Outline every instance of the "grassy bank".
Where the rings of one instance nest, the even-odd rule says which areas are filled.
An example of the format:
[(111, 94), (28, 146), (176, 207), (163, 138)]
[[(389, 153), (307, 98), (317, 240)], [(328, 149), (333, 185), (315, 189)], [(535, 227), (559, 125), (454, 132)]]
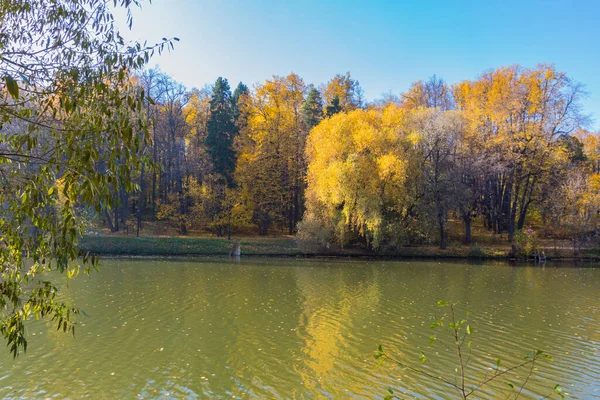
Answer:
[[(510, 249), (507, 243), (465, 246), (458, 243), (454, 244), (443, 250), (434, 245), (414, 247), (405, 247), (393, 252), (371, 252), (354, 249), (300, 249), (293, 237), (250, 237), (236, 238), (230, 241), (225, 238), (209, 237), (144, 237), (99, 235), (83, 237), (80, 247), (84, 250), (101, 255), (136, 256), (176, 256), (209, 255), (228, 255), (235, 241), (240, 240), (242, 255), (273, 256), (346, 256), (437, 258), (508, 259)], [(574, 257), (572, 250), (566, 247), (557, 247), (555, 243), (543, 245), (543, 250), (548, 259), (568, 259), (579, 258), (596, 259), (600, 258), (600, 253), (596, 250), (583, 251), (578, 257)]]
[[(228, 255), (232, 248), (234, 240), (229, 241), (225, 238), (207, 237), (142, 237), (120, 236), (87, 236), (82, 239), (80, 246), (84, 250), (101, 255), (131, 255), (154, 256), (191, 255)], [(272, 255), (293, 256), (301, 254), (297, 247), (294, 239), (289, 237), (279, 238), (256, 238), (239, 239), (243, 255)]]

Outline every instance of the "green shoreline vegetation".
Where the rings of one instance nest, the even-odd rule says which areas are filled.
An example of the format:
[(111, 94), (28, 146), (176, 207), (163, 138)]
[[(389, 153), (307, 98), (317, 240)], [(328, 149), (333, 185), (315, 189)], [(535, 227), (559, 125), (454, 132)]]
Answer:
[[(445, 250), (434, 244), (425, 246), (410, 246), (398, 248), (393, 251), (379, 251), (351, 248), (346, 249), (336, 248), (304, 248), (298, 244), (296, 238), (291, 236), (267, 237), (250, 236), (228, 239), (223, 237), (157, 236), (146, 236), (142, 237), (106, 235), (89, 235), (82, 238), (80, 245), (81, 251), (102, 256), (227, 256), (236, 242), (241, 244), (241, 256), (320, 257), (318, 256), (346, 258), (351, 257), (396, 258), (432, 258), (498, 260), (508, 260), (512, 259), (538, 261), (534, 254), (521, 254), (515, 257), (511, 256), (511, 247), (505, 243), (482, 245), (476, 243), (469, 246), (458, 243), (452, 243)], [(544, 254), (546, 260), (571, 260), (594, 261), (600, 260), (600, 251), (596, 249), (586, 249), (574, 255), (572, 249), (564, 247), (555, 247), (555, 243), (545, 242), (539, 248), (539, 252)]]

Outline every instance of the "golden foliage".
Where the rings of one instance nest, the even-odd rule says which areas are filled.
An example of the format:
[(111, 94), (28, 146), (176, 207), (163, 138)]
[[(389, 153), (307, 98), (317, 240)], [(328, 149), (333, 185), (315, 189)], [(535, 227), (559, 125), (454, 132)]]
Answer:
[(357, 231), (370, 243), (377, 247), (380, 242), (385, 220), (384, 214), (391, 211), (401, 213), (406, 190), (405, 185), (407, 175), (411, 167), (410, 162), (414, 140), (405, 124), (407, 111), (391, 104), (383, 110), (357, 110), (336, 115), (322, 122), (310, 132), (307, 143), (307, 160), (309, 164), (307, 176), (307, 207), (306, 220), (316, 219), (334, 228), (336, 239), (343, 244), (351, 231)]
[(253, 220), (259, 227), (261, 233), (266, 234), (270, 225), (275, 224), (282, 228), (286, 222), (295, 229), (294, 215), (300, 215), (298, 210), (302, 203), (305, 167), (303, 155), (306, 135), (302, 121), (301, 111), (307, 86), (297, 74), (291, 74), (285, 77), (275, 77), (256, 87), (254, 95), (245, 101), (243, 112), (248, 116), (247, 125), (241, 132), (238, 142), (239, 153), (236, 171), (236, 180), (240, 185), (246, 209), (251, 210)]

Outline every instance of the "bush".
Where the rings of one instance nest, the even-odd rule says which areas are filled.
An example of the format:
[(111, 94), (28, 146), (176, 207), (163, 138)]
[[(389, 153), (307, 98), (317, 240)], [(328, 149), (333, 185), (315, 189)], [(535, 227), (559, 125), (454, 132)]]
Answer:
[(535, 255), (539, 249), (539, 243), (537, 238), (535, 234), (531, 228), (526, 230), (520, 230), (515, 233), (514, 238), (514, 243), (516, 247), (517, 251), (517, 255), (528, 257)]
[(485, 254), (481, 247), (478, 243), (474, 243), (471, 247), (469, 251), (468, 256), (470, 258), (482, 258), (486, 255)]
[(298, 246), (302, 251), (313, 251), (324, 247), (329, 248), (333, 232), (331, 228), (326, 227), (319, 221), (312, 219), (306, 218), (298, 224), (296, 239)]

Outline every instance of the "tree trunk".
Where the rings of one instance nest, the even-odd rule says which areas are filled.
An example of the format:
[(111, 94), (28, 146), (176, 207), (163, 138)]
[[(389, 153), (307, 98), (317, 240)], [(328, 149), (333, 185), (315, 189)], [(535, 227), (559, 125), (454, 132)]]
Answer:
[(111, 232), (115, 232), (119, 229), (115, 229), (115, 227), (112, 221), (112, 219), (110, 215), (110, 212), (105, 207), (105, 217), (107, 221), (107, 223)]
[(142, 215), (143, 199), (144, 181), (144, 177), (145, 167), (143, 163), (141, 167), (140, 182), (140, 190), (137, 207), (137, 223), (136, 236), (139, 237), (141, 228), (142, 226)]
[(502, 221), (501, 234), (505, 229), (508, 233), (509, 239), (511, 243), (514, 235), (514, 219), (512, 218), (513, 212), (511, 205), (512, 196), (513, 190), (512, 183), (507, 183), (504, 192), (502, 204)]
[(115, 196), (114, 203), (114, 208), (113, 206), (114, 214), (114, 231), (112, 232), (118, 232), (119, 230), (119, 210), (120, 208), (118, 202), (119, 201), (117, 196)]
[(228, 219), (228, 240), (231, 240), (231, 209), (229, 210)]
[(269, 216), (267, 215), (262, 222), (261, 230), (260, 234), (263, 236), (264, 236), (268, 235), (269, 221)]
[(300, 188), (298, 185), (295, 190), (294, 197), (294, 224), (293, 229), (289, 234), (293, 234), (293, 230), (294, 230), (295, 230), (300, 219), (300, 203), (299, 198), (300, 196), (299, 191), (300, 193)]
[(153, 162), (152, 187), (152, 218), (154, 222), (156, 219), (156, 180), (157, 174), (156, 167), (158, 162), (157, 157), (157, 152), (156, 129), (156, 123), (154, 123), (153, 130)]
[(125, 225), (127, 220), (129, 211), (128, 208), (129, 199), (129, 195), (123, 186), (121, 185), (119, 189), (120, 193), (121, 207), (121, 223)]
[(443, 208), (439, 204), (438, 206), (438, 221), (440, 237), (440, 249), (445, 249), (446, 247), (446, 238), (445, 225)]
[(465, 224), (465, 230), (464, 243), (468, 245), (471, 244), (471, 217), (469, 213), (465, 213), (464, 215), (463, 213), (463, 220)]
[[(294, 215), (293, 202), (292, 200), (292, 205), (289, 207), (288, 212), (288, 231), (291, 236), (293, 234), (294, 220)], [(293, 200), (293, 195), (292, 198)]]

